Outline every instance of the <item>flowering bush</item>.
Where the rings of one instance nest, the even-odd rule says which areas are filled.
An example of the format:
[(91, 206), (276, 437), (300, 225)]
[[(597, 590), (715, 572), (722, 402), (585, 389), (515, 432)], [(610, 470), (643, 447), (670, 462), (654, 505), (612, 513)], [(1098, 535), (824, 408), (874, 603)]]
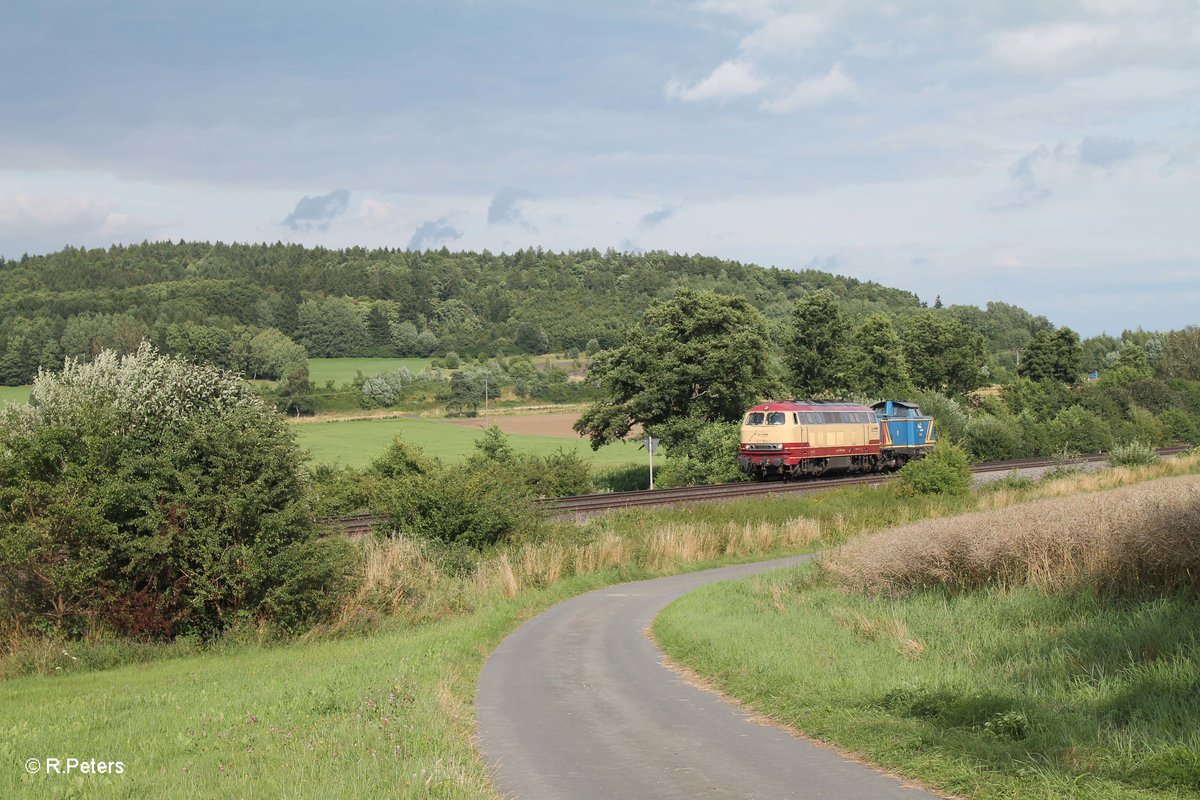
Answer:
[(30, 406), (0, 409), (0, 612), (13, 621), (70, 635), (98, 628), (147, 637), (168, 637), (185, 631), (209, 636), (243, 620), (268, 618), (287, 628), (298, 627), (327, 609), (354, 567), (346, 542), (322, 539), (313, 523), (299, 451), (289, 427), (233, 374), (159, 354), (145, 344), (123, 358), (106, 351), (88, 365), (68, 360), (60, 374), (40, 373), (32, 389)]

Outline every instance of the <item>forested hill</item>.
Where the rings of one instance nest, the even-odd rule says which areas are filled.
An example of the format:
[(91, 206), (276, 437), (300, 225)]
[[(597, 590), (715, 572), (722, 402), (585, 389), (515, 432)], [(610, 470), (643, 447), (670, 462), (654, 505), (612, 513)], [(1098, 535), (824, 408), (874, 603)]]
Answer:
[[(922, 307), (914, 293), (818, 271), (769, 268), (696, 255), (586, 250), (566, 253), (526, 250), (509, 253), (305, 248), (294, 244), (252, 245), (168, 242), (87, 250), (71, 248), (47, 255), (0, 261), (0, 383), (27, 383), (40, 363), (51, 367), (65, 356), (88, 358), (104, 346), (127, 350), (146, 336), (164, 349), (245, 370), (250, 346), (283, 346), (276, 330), (304, 346), (309, 356), (423, 355), (453, 350), (461, 354), (539, 352), (620, 345), (625, 330), (653, 300), (669, 297), (677, 287), (703, 288), (746, 297), (776, 324), (784, 324), (795, 300), (816, 289), (830, 288), (851, 320), (879, 310), (898, 317)], [(1046, 320), (997, 302), (984, 311), (971, 307), (947, 309), (987, 337), (995, 354), (1022, 347), (1034, 331), (1050, 326)], [(266, 357), (247, 371), (269, 375), (277, 371)]]

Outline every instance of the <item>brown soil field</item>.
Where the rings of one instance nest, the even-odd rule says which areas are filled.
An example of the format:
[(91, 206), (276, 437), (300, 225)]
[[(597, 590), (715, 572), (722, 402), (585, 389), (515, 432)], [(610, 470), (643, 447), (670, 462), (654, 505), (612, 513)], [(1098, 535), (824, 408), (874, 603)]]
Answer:
[(574, 438), (580, 436), (571, 428), (580, 415), (576, 412), (560, 413), (531, 414), (519, 415), (511, 414), (481, 415), (476, 417), (445, 420), (453, 424), (484, 429), (494, 424), (507, 434), (526, 434)]

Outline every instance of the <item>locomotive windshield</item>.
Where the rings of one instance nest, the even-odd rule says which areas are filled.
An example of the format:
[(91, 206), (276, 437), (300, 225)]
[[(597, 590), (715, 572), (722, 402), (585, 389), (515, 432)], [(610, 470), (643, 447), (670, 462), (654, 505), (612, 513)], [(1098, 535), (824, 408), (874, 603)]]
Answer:
[(764, 418), (764, 414), (761, 412), (751, 412), (746, 419), (746, 424), (751, 425), (759, 425), (763, 424)]
[(767, 425), (781, 425), (786, 423), (786, 414), (783, 412), (771, 412), (767, 414)]

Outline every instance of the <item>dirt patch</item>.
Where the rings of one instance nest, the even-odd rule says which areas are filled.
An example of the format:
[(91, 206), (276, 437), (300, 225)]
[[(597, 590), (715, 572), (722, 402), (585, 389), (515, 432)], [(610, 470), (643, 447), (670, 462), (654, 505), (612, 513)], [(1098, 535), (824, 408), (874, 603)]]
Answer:
[(508, 434), (523, 434), (549, 436), (574, 439), (580, 436), (571, 428), (580, 415), (576, 411), (567, 413), (555, 413), (520, 415), (501, 414), (446, 420), (452, 424), (483, 429), (495, 425)]

